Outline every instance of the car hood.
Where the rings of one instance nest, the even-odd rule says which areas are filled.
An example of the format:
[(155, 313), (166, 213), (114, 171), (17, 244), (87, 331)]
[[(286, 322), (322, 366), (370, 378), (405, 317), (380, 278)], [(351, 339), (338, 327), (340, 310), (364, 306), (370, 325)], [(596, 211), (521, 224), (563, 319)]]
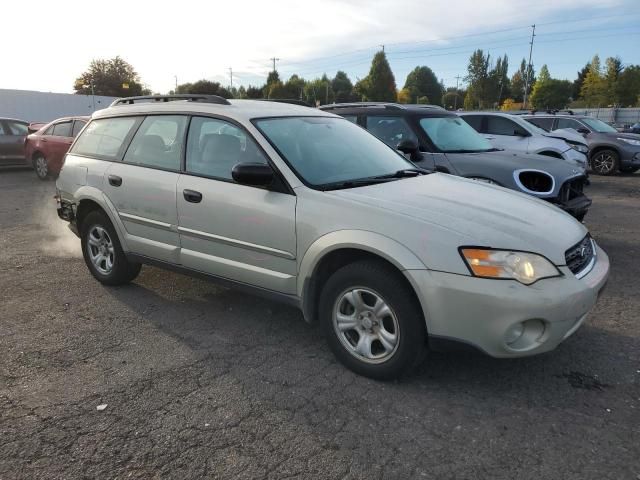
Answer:
[(583, 136), (573, 129), (558, 129), (551, 132), (546, 133), (542, 135), (547, 137), (560, 139), (582, 144), (586, 145), (586, 142)]
[(542, 254), (558, 265), (565, 265), (564, 252), (586, 235), (587, 229), (568, 214), (547, 202), (500, 187), (441, 173), (418, 176), (364, 187), (333, 191), (333, 195), (374, 208), (380, 209), (391, 215), (402, 215), (447, 231), (452, 242), (460, 242), (454, 246), (469, 245), (529, 251)]
[[(446, 157), (455, 167), (457, 162), (463, 160), (467, 161), (471, 158), (478, 162), (482, 169), (487, 170), (491, 167), (501, 169), (508, 169), (512, 171), (523, 169), (542, 170), (550, 174), (556, 178), (556, 183), (560, 184), (567, 178), (575, 176), (579, 174), (583, 174), (584, 170), (577, 163), (573, 164), (562, 159), (543, 155), (522, 153), (505, 150), (503, 151), (497, 151), (474, 153), (446, 153)], [(465, 176), (474, 176), (465, 172), (460, 172)]]

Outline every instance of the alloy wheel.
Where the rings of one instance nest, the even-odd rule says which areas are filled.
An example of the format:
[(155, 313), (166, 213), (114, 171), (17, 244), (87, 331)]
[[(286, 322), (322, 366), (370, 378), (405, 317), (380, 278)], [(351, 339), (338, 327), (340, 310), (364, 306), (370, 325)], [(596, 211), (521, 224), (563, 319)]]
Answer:
[(352, 355), (358, 359), (367, 363), (381, 363), (391, 358), (398, 348), (400, 334), (398, 321), (396, 315), (384, 299), (377, 293), (370, 289), (362, 287), (353, 287), (344, 291), (338, 297), (333, 309), (333, 324), (335, 332), (344, 348)]
[(600, 153), (593, 157), (593, 161), (592, 166), (593, 170), (601, 174), (608, 174), (612, 172), (615, 166), (615, 158), (609, 153), (604, 152)]
[(89, 230), (87, 241), (88, 252), (91, 262), (98, 272), (104, 275), (109, 275), (113, 268), (115, 256), (115, 252), (113, 244), (108, 232), (102, 226), (96, 225)]
[(35, 166), (36, 174), (41, 178), (46, 178), (48, 175), (48, 164), (46, 158), (43, 156), (38, 156), (35, 161)]

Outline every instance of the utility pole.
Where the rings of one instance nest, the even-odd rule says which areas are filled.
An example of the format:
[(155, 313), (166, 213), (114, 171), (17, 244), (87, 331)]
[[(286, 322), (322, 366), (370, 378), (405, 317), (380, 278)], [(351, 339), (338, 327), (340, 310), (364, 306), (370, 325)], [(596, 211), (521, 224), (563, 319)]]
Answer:
[(455, 77), (456, 79), (456, 87), (454, 99), (454, 111), (458, 110), (457, 109), (457, 105), (458, 89), (459, 81), (461, 77), (460, 75), (459, 75)]
[(384, 44), (382, 44), (378, 46), (381, 46), (383, 54), (385, 51), (385, 46)]
[(529, 86), (529, 73), (531, 69), (532, 50), (533, 48), (535, 33), (535, 23), (532, 26), (532, 34), (530, 44), (529, 61), (527, 67), (525, 78), (525, 87), (523, 99), (523, 110), (526, 109), (527, 101), (527, 94)]
[(233, 74), (232, 67), (229, 67), (230, 79), (230, 90), (234, 89), (233, 88)]
[(178, 91), (177, 93), (178, 87), (178, 79), (177, 75), (174, 75), (175, 81), (175, 88), (174, 93), (176, 93), (177, 95)]
[(270, 59), (273, 63), (273, 71), (276, 71), (276, 62), (279, 61), (280, 61), (280, 59), (275, 57), (273, 57)]

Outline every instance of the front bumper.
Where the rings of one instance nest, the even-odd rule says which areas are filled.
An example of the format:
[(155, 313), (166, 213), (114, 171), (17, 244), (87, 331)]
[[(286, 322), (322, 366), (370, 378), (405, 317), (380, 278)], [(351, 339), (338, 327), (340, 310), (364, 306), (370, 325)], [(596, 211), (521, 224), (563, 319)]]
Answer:
[(562, 154), (565, 159), (576, 163), (578, 167), (580, 167), (586, 171), (587, 167), (587, 153), (582, 153), (572, 148), (570, 148)]
[(640, 167), (640, 149), (636, 148), (632, 149), (626, 149), (621, 152), (620, 166), (624, 168), (631, 168)]
[[(423, 270), (410, 270), (405, 272), (418, 293), (425, 315), (429, 336), (468, 344), (494, 357), (519, 357), (537, 354), (552, 350), (580, 327), (595, 304), (609, 274), (609, 259), (603, 250), (598, 247), (596, 261), (591, 271), (581, 279), (576, 278), (567, 267), (561, 267), (562, 277), (541, 280), (530, 286), (521, 285), (518, 281), (483, 279), (470, 276)], [(510, 332), (523, 321), (526, 329), (530, 326), (541, 326), (530, 331), (522, 342), (508, 344)]]

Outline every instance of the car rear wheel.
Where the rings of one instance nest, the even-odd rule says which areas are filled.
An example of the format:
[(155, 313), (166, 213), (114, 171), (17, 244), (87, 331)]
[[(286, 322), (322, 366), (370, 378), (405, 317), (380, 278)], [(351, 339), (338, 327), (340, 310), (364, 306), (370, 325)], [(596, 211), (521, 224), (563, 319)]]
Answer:
[(324, 286), (320, 300), (320, 318), (329, 345), (336, 357), (346, 366), (358, 374), (377, 379), (387, 379), (396, 378), (410, 372), (421, 359), (426, 351), (426, 332), (423, 315), (404, 278), (397, 272), (380, 262), (370, 261), (361, 261), (344, 266), (333, 274)]
[(111, 222), (103, 211), (92, 211), (82, 220), (81, 229), (81, 243), (84, 260), (91, 273), (97, 280), (106, 285), (119, 285), (129, 283), (137, 276), (141, 268), (141, 264), (129, 261), (123, 251), (115, 230)]
[(608, 149), (599, 151), (592, 156), (591, 161), (591, 168), (594, 173), (605, 176), (615, 174), (618, 170), (619, 160), (617, 152)]
[(47, 160), (45, 156), (39, 153), (34, 159), (34, 167), (37, 177), (41, 180), (47, 180), (49, 176), (49, 168)]

